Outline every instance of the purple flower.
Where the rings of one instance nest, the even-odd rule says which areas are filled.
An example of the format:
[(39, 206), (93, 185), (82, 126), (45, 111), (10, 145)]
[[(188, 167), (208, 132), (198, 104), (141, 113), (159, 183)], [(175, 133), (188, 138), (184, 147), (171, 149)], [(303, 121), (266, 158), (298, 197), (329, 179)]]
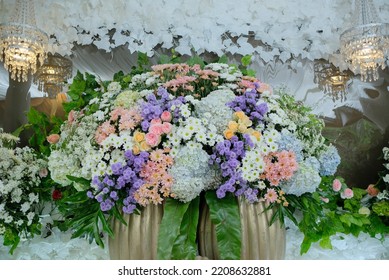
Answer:
[(268, 110), (268, 105), (264, 102), (257, 104), (260, 99), (260, 94), (254, 89), (249, 89), (242, 95), (237, 97), (231, 102), (227, 103), (227, 107), (228, 106), (235, 111), (243, 111), (249, 117), (252, 122), (253, 120), (254, 126), (255, 126), (263, 121), (264, 116)]
[(124, 213), (128, 214), (132, 214), (136, 208), (137, 207), (133, 204), (125, 206), (124, 205), (122, 209)]

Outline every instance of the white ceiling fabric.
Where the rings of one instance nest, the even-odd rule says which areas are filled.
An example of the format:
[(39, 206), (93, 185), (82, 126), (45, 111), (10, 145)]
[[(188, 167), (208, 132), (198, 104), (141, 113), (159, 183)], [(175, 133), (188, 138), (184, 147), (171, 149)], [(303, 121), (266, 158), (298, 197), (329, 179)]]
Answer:
[[(74, 65), (74, 71), (89, 72), (95, 74), (104, 80), (112, 78), (113, 73), (122, 70), (126, 73), (135, 63), (135, 51), (146, 52), (150, 57), (156, 54), (155, 50), (162, 48), (174, 48), (179, 54), (206, 53), (237, 55), (254, 54), (254, 67), (261, 80), (274, 86), (285, 84), (291, 89), (291, 93), (314, 109), (316, 113), (335, 119), (336, 113), (333, 109), (345, 106), (364, 112), (371, 111), (377, 101), (376, 107), (387, 97), (380, 95), (378, 99), (365, 98), (363, 88), (368, 85), (356, 81), (346, 102), (332, 103), (330, 98), (325, 99), (313, 82), (312, 60), (320, 58), (330, 59), (335, 65), (346, 68), (338, 54), (340, 33), (348, 27), (352, 16), (353, 0), (322, 0), (318, 1), (294, 0), (267, 1), (263, 0), (133, 0), (129, 1), (119, 0), (35, 0), (36, 25), (51, 36), (49, 48), (52, 53), (56, 52), (70, 57)], [(6, 22), (14, 8), (15, 0), (0, 0), (0, 22)], [(373, 2), (382, 21), (389, 22), (389, 0), (374, 0)], [(4, 98), (8, 83), (8, 75), (0, 65), (0, 99)], [(380, 92), (388, 91), (384, 85), (388, 83), (388, 78), (378, 80), (377, 87)], [(32, 96), (42, 95), (33, 86), (31, 92)]]

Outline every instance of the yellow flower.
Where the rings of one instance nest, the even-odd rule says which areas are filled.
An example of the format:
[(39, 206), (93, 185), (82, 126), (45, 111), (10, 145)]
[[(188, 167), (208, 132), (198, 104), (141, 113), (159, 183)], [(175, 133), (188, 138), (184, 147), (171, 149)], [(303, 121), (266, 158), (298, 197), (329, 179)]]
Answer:
[(233, 131), (229, 129), (228, 129), (224, 131), (224, 136), (227, 140), (231, 139), (234, 135), (234, 131)]
[(135, 141), (135, 142), (139, 143), (145, 140), (145, 134), (141, 132), (137, 131), (135, 131), (133, 138)]
[(147, 151), (151, 150), (151, 147), (145, 142), (147, 141), (144, 141), (140, 143), (140, 149), (143, 151)]
[(229, 121), (228, 125), (228, 129), (233, 131), (236, 132), (238, 128), (238, 123), (234, 121)]
[(238, 130), (238, 131), (242, 133), (246, 133), (248, 129), (247, 130), (247, 126), (241, 123), (240, 125), (239, 123)]
[(246, 118), (246, 116), (243, 111), (239, 111), (234, 113), (234, 117), (235, 117), (239, 120), (243, 119), (245, 116)]
[(246, 116), (240, 120), (241, 123), (248, 127), (250, 127), (252, 125), (252, 121), (249, 119), (250, 118)]
[(138, 155), (140, 152), (140, 147), (136, 144), (134, 145), (132, 150), (134, 155)]

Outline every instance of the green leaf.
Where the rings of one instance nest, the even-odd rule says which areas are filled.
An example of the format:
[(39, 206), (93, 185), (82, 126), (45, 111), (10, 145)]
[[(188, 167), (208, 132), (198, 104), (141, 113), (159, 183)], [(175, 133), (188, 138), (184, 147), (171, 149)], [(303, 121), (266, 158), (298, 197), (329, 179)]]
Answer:
[(211, 219), (215, 226), (220, 258), (223, 259), (238, 260), (241, 256), (241, 233), (240, 214), (238, 204), (236, 198), (231, 194), (221, 199), (217, 198), (215, 191), (208, 191), (205, 195), (206, 201), (210, 209), (210, 213)]
[(145, 66), (149, 64), (149, 59), (146, 53), (138, 52), (138, 57), (137, 61), (139, 66), (141, 67)]
[(166, 64), (170, 63), (170, 57), (167, 55), (162, 54), (162, 56), (161, 54), (158, 60), (158, 64)]
[(226, 55), (222, 55), (217, 62), (220, 63), (222, 63), (227, 64), (228, 62), (228, 57)]
[(205, 65), (204, 61), (198, 56), (194, 56), (190, 58), (187, 62), (188, 65), (192, 66), (196, 64), (199, 64), (202, 69)]
[(256, 71), (252, 69), (248, 69), (246, 74), (248, 75), (246, 76), (255, 77), (256, 75)]
[(84, 186), (86, 187), (90, 187), (90, 185), (91, 181), (87, 179), (80, 177), (70, 176), (72, 175), (69, 175), (65, 176), (70, 180), (74, 182)]
[(172, 251), (172, 259), (177, 259), (181, 260), (188, 259), (194, 259), (197, 254), (197, 247), (196, 238), (198, 222), (199, 212), (199, 204), (200, 198), (198, 197), (191, 201), (188, 208), (183, 217), (180, 229), (180, 232), (174, 243)]
[(241, 62), (243, 66), (247, 67), (251, 62), (252, 56), (250, 55), (246, 55), (242, 57)]
[(305, 236), (303, 241), (300, 247), (300, 255), (302, 255), (308, 252), (311, 246), (312, 242), (310, 239)]
[(177, 200), (168, 198), (165, 201), (163, 218), (162, 219), (159, 231), (158, 244), (157, 259), (171, 259), (172, 255), (172, 251), (175, 241), (179, 235), (183, 217), (188, 208), (189, 203), (183, 203)]
[(330, 238), (327, 235), (326, 237), (322, 237), (324, 238), (319, 242), (321, 243), (319, 243), (322, 248), (327, 249), (332, 249), (332, 246)]

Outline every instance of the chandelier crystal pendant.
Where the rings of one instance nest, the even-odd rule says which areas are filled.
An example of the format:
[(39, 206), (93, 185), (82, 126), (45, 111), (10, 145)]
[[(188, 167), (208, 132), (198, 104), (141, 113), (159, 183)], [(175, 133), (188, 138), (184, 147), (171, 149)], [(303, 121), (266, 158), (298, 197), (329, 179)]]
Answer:
[(340, 101), (342, 102), (346, 100), (346, 96), (348, 91), (348, 86), (351, 82), (351, 74), (353, 74), (349, 71), (341, 71), (331, 63), (325, 60), (321, 59), (315, 61), (314, 66), (314, 82), (318, 84), (319, 89), (323, 91), (327, 95), (331, 96), (333, 102)]
[(379, 77), (378, 72), (378, 68), (385, 69), (385, 61), (389, 52), (389, 23), (380, 23), (380, 21), (375, 10), (372, 0), (355, 0), (355, 12), (354, 16), (353, 27), (346, 30), (340, 35), (340, 52), (345, 56), (346, 62), (348, 62), (352, 71), (356, 74), (360, 74), (362, 82), (369, 82), (376, 81)]
[(20, 82), (24, 82), (28, 80), (28, 75), (36, 72), (38, 66), (43, 64), (46, 57), (46, 52), (48, 41), (48, 35), (36, 27), (34, 5), (33, 0), (16, 0), (16, 6), (15, 11), (9, 22), (0, 24), (0, 60), (4, 62), (5, 69), (9, 71), (11, 75), (11, 79), (16, 80)]
[(62, 92), (65, 82), (72, 77), (72, 62), (68, 59), (57, 54), (53, 55), (49, 54), (43, 65), (39, 67), (34, 77), (34, 83), (38, 85), (39, 90), (47, 93), (49, 98), (56, 98), (58, 94)]

